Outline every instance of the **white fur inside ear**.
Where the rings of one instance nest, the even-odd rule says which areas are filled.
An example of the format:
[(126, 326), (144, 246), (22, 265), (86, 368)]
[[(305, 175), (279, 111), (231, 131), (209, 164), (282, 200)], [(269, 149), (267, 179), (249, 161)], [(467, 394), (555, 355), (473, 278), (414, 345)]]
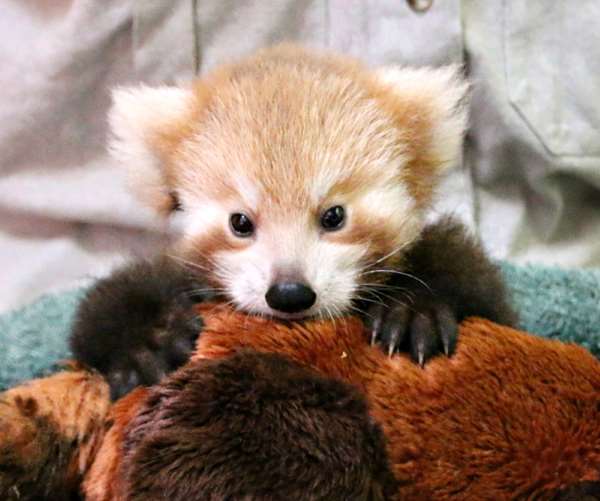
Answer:
[(163, 86), (159, 87), (138, 86), (129, 88), (117, 88), (112, 92), (113, 104), (109, 112), (109, 123), (111, 134), (109, 149), (114, 158), (127, 169), (130, 188), (141, 200), (157, 210), (161, 210), (170, 194), (165, 182), (161, 164), (153, 143), (157, 133), (164, 130), (180, 121), (192, 107), (193, 91), (184, 88)]
[(469, 85), (463, 76), (461, 65), (450, 65), (438, 68), (425, 67), (421, 68), (405, 68), (397, 66), (384, 67), (376, 70), (376, 78), (392, 92), (403, 99), (412, 100), (427, 107), (432, 117), (432, 134), (431, 153), (440, 160), (440, 169), (444, 169), (456, 163), (460, 158), (464, 134), (466, 130), (468, 121), (468, 97)]

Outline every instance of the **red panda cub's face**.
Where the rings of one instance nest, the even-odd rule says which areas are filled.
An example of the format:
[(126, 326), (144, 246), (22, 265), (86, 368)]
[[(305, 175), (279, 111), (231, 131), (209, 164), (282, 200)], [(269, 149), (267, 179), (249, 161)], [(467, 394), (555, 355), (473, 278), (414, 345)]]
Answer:
[(175, 197), (181, 210), (177, 216), (181, 237), (176, 251), (224, 292), (236, 306), (250, 312), (289, 318), (338, 315), (351, 310), (353, 300), (363, 296), (379, 274), (370, 272), (401, 262), (402, 250), (418, 237), (440, 171), (457, 160), (465, 126), (464, 97), (466, 86), (453, 68), (433, 69), (384, 68), (372, 71), (346, 58), (286, 45), (262, 51), (245, 61), (222, 68), (188, 88), (173, 87), (117, 89), (110, 119), (114, 135), (112, 151), (129, 169), (132, 186), (142, 199), (165, 215), (172, 211)]

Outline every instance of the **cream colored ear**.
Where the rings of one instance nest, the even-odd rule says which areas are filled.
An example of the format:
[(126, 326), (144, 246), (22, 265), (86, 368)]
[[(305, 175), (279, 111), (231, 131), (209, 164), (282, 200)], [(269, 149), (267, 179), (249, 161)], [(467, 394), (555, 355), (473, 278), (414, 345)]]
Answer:
[(469, 85), (462, 75), (461, 67), (456, 65), (437, 68), (404, 68), (395, 66), (379, 68), (375, 73), (378, 83), (386, 88), (390, 94), (398, 99), (401, 110), (405, 115), (407, 106), (412, 114), (420, 114), (427, 119), (422, 125), (428, 129), (430, 139), (427, 143), (428, 150), (425, 156), (436, 161), (438, 172), (456, 163), (460, 158), (462, 143), (468, 120), (467, 115)]
[(163, 213), (171, 206), (171, 195), (161, 161), (157, 143), (159, 136), (182, 121), (192, 106), (193, 95), (191, 90), (177, 87), (162, 86), (158, 87), (139, 86), (128, 88), (117, 88), (112, 92), (113, 103), (109, 113), (109, 124), (111, 131), (109, 146), (111, 154), (127, 169), (130, 188), (142, 201), (156, 210)]

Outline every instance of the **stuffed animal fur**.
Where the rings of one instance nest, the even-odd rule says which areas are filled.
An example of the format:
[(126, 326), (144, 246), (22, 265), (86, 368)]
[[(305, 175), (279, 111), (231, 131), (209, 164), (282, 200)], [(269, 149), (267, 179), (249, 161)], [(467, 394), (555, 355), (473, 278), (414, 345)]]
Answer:
[[(0, 421), (0, 493), (7, 499), (69, 499), (79, 484), (87, 500), (191, 499), (345, 499), (441, 500), (450, 499), (598, 499), (600, 495), (600, 363), (582, 348), (536, 337), (477, 318), (463, 323), (455, 357), (434, 359), (422, 369), (403, 356), (389, 358), (366, 342), (362, 324), (354, 317), (333, 322), (284, 323), (248, 316), (222, 307), (201, 306), (205, 325), (193, 359), (158, 385), (135, 390), (108, 409), (108, 388), (99, 376), (79, 371), (58, 375), (7, 391), (2, 397)], [(70, 413), (63, 402), (77, 403), (77, 414)]]

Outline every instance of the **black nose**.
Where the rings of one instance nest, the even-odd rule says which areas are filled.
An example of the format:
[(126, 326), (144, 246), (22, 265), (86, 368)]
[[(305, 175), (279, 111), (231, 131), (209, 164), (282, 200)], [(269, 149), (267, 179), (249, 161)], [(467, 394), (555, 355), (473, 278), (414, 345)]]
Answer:
[(267, 292), (265, 298), (268, 305), (275, 310), (287, 313), (295, 313), (300, 312), (309, 308), (316, 302), (316, 294), (312, 289), (303, 283), (295, 282), (285, 282), (272, 285)]

